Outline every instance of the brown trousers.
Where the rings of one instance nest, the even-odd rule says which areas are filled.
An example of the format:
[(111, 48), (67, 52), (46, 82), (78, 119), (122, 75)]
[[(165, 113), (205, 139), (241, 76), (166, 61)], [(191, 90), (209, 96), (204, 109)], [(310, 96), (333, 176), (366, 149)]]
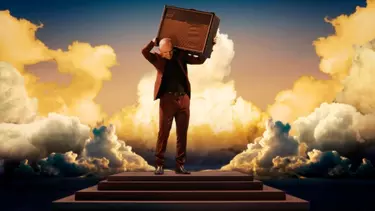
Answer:
[(176, 126), (177, 141), (176, 146), (176, 165), (184, 165), (186, 158), (187, 134), (189, 124), (190, 112), (190, 99), (186, 94), (182, 96), (175, 96), (171, 94), (167, 93), (162, 95), (160, 99), (159, 112), (159, 130), (155, 153), (156, 159), (156, 165), (164, 165), (164, 157), (170, 132), (172, 126), (173, 118), (175, 118)]

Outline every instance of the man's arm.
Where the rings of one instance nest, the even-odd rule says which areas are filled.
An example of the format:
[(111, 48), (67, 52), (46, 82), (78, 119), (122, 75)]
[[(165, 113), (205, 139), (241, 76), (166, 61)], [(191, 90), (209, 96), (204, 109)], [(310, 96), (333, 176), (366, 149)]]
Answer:
[(143, 55), (149, 62), (153, 64), (156, 60), (157, 58), (155, 54), (156, 53), (151, 53), (150, 51), (152, 50), (156, 43), (156, 39), (154, 39), (148, 43), (142, 50), (142, 53)]
[(202, 55), (200, 55), (197, 57), (196, 57), (192, 55), (190, 55), (186, 52), (184, 52), (184, 58), (187, 64), (197, 65), (202, 64), (206, 61), (207, 58)]

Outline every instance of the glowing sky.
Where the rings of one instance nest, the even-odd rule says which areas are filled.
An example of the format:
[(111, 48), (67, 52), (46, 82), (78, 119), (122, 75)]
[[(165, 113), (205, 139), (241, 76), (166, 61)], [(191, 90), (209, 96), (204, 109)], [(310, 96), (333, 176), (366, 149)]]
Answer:
[[(142, 56), (140, 52), (141, 48), (156, 35), (162, 11), (165, 4), (214, 12), (221, 18), (220, 31), (229, 35), (234, 42), (235, 55), (232, 65), (232, 70), (230, 78), (235, 79), (237, 94), (263, 109), (269, 104), (273, 103), (275, 95), (280, 91), (292, 87), (294, 81), (302, 75), (310, 75), (320, 79), (328, 77), (318, 70), (319, 60), (311, 43), (319, 37), (324, 37), (333, 33), (332, 26), (324, 21), (325, 17), (333, 18), (341, 14), (349, 14), (353, 12), (356, 6), (364, 6), (366, 1), (354, 0), (340, 1), (336, 0), (326, 1), (321, 0), (301, 1), (286, 0), (252, 1), (206, 1), (202, 3), (198, 1), (145, 1), (89, 0), (37, 1), (3, 0), (0, 4), (0, 10), (10, 10), (12, 16), (28, 19), (34, 23), (44, 23), (44, 28), (37, 31), (37, 37), (54, 50), (58, 48), (66, 49), (73, 41), (88, 42), (94, 45), (108, 44), (115, 50), (119, 64), (112, 69), (113, 76), (111, 81), (105, 82), (104, 86), (96, 100), (110, 114), (127, 105), (132, 105), (136, 101), (137, 85), (142, 76), (153, 68)], [(38, 75), (42, 81), (52, 81), (60, 83), (69, 83), (69, 76), (58, 74), (54, 64), (43, 63), (26, 68)], [(118, 97), (118, 92), (123, 93), (123, 97)]]

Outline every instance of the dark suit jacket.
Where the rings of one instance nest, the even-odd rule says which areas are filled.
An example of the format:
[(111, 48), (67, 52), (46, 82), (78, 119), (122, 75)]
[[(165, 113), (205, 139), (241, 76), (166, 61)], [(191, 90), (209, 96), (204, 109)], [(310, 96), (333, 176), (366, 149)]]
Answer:
[[(163, 75), (167, 59), (161, 57), (159, 54), (150, 52), (155, 45), (156, 44), (151, 41), (142, 49), (142, 53), (145, 58), (155, 67), (157, 71), (157, 75), (154, 87), (154, 100), (156, 100), (161, 97), (159, 96), (161, 95), (163, 90), (160, 89), (163, 82)], [(187, 84), (186, 91), (190, 99), (191, 95), (191, 91), (190, 84), (188, 77), (187, 64), (203, 64), (205, 61), (207, 59), (201, 56), (199, 57), (189, 56), (186, 52), (182, 51), (178, 51), (177, 58), (178, 62), (186, 77)]]

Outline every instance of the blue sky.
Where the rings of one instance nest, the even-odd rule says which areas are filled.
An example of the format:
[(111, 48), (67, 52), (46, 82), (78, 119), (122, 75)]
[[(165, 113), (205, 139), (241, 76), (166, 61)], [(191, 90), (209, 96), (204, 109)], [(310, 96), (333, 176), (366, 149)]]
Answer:
[[(26, 19), (36, 24), (41, 22), (45, 26), (37, 31), (37, 38), (53, 49), (66, 49), (73, 41), (87, 42), (94, 46), (105, 44), (110, 45), (115, 51), (120, 65), (112, 68), (113, 76), (111, 82), (106, 82), (98, 98), (99, 103), (110, 113), (127, 105), (131, 105), (136, 101), (137, 85), (142, 76), (151, 70), (140, 54), (140, 49), (156, 35), (164, 5), (172, 5), (181, 7), (214, 12), (220, 17), (220, 32), (227, 34), (233, 40), (236, 54), (232, 64), (232, 71), (230, 77), (236, 81), (236, 89), (239, 95), (263, 108), (272, 103), (277, 93), (281, 90), (291, 88), (294, 81), (303, 75), (310, 75), (320, 79), (328, 77), (319, 71), (319, 59), (316, 54), (312, 42), (320, 37), (326, 37), (333, 33), (332, 26), (324, 21), (325, 17), (334, 18), (342, 14), (352, 14), (357, 6), (365, 6), (365, 0), (269, 0), (257, 1), (253, 0), (245, 1), (236, 0), (226, 1), (200, 1), (196, 0), (182, 1), (142, 1), (108, 0), (33, 0), (1, 0), (0, 5), (0, 10), (9, 10), (12, 16)], [(66, 76), (58, 73), (55, 66), (42, 65), (29, 69), (45, 81), (64, 81)], [(115, 102), (106, 99), (116, 99), (114, 90), (126, 90), (128, 96)], [(268, 84), (265, 89), (264, 83)]]

